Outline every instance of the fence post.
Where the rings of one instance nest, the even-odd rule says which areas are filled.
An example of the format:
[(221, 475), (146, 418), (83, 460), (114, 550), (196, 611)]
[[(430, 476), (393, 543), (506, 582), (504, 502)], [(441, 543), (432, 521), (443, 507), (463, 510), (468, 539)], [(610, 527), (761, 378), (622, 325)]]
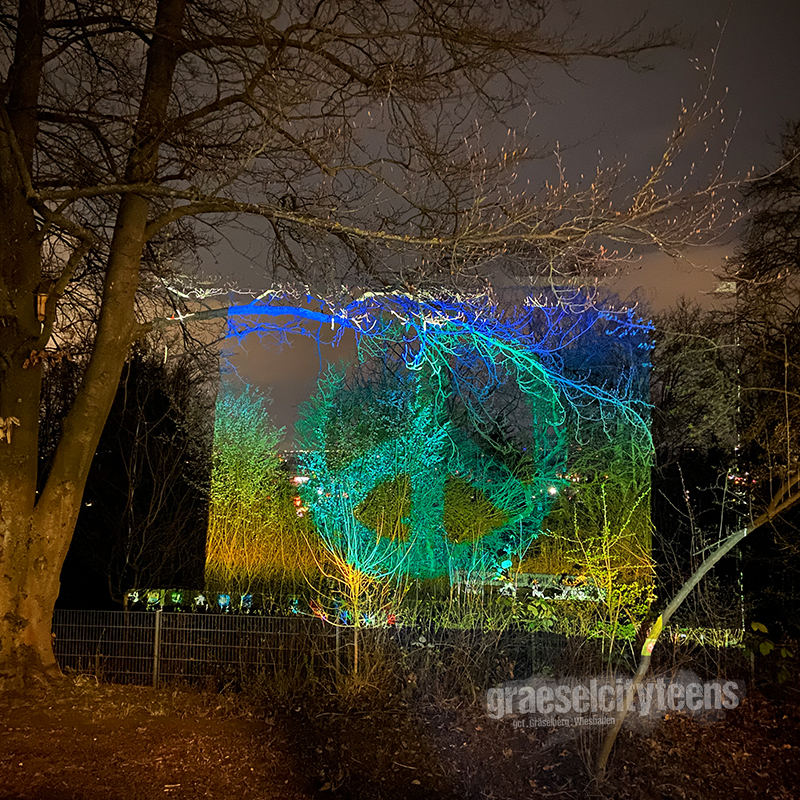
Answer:
[(159, 607), (155, 613), (154, 641), (153, 658), (153, 672), (152, 679), (153, 687), (157, 687), (159, 678), (159, 662), (160, 654), (161, 632), (162, 611)]

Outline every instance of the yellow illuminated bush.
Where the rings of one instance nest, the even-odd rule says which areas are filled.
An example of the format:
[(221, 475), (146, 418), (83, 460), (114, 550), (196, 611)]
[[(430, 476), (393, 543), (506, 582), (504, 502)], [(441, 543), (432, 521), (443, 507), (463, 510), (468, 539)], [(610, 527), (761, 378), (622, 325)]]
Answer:
[(278, 443), (283, 431), (274, 426), (267, 409), (268, 400), (255, 389), (247, 387), (238, 392), (224, 386), (217, 401), (206, 561), (206, 588), (241, 595), (263, 590), (270, 581), (292, 578), (301, 579), (304, 571), (314, 569), (312, 525), (307, 517), (299, 517), (293, 501), (296, 492), (278, 454)]

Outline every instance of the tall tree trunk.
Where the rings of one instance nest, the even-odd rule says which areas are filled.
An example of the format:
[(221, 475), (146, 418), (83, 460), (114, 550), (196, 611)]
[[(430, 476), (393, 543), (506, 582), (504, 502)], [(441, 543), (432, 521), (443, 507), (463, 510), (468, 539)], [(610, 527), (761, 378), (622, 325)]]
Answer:
[(0, 133), (0, 182), (3, 212), (0, 216), (0, 239), (5, 244), (0, 251), (0, 416), (3, 426), (0, 439), (0, 687), (23, 669), (34, 666), (50, 673), (55, 665), (40, 641), (47, 626), (47, 604), (38, 600), (38, 588), (28, 584), (31, 578), (42, 577), (42, 554), (34, 524), (38, 459), (38, 414), (42, 367), (24, 368), (25, 359), (39, 342), (41, 327), (36, 310), (36, 293), (41, 277), (40, 243), (34, 213), (27, 200), (37, 129), (35, 113), (41, 84), (44, 2), (21, 3), (14, 60), (9, 76), (9, 93), (4, 105)]
[[(41, 274), (40, 239), (33, 212), (26, 200), (36, 135), (35, 114), (41, 80), (43, 5), (22, 0), (16, 57), (19, 61), (0, 136), (0, 174), (5, 212), (0, 216), (0, 237), (9, 244), (0, 257), (0, 414), (11, 433), (0, 444), (0, 688), (18, 685), (33, 677), (47, 678), (60, 674), (52, 649), (51, 632), (52, 611), (59, 592), (59, 575), (72, 537), (91, 461), (112, 404), (123, 367), (136, 333), (134, 306), (149, 208), (148, 199), (125, 193), (119, 204), (107, 265), (97, 330), (89, 363), (72, 409), (68, 414), (46, 483), (37, 499), (38, 425), (41, 367), (23, 366), (32, 348), (44, 346), (36, 310), (36, 290)], [(126, 181), (136, 184), (154, 179), (158, 163), (158, 135), (164, 126), (175, 67), (181, 54), (180, 35), (186, 0), (160, 0), (136, 125), (126, 171)]]

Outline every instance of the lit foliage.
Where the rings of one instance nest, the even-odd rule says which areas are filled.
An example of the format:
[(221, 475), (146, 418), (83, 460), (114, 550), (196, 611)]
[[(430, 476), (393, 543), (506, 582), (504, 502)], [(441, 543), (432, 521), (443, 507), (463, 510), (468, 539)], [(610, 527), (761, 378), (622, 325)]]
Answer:
[[(387, 388), (388, 402), (363, 403), (363, 393), (349, 390), (343, 373), (332, 372), (324, 379), (299, 428), (303, 467), (311, 479), (302, 489), (320, 532), (334, 550), (341, 551), (345, 525), (356, 527), (345, 535), (363, 538), (364, 548), (349, 546), (354, 565), (367, 572), (371, 563), (388, 563), (405, 573), (421, 577), (431, 577), (456, 569), (471, 569), (481, 558), (474, 546), (480, 541), (480, 550), (506, 548), (514, 535), (513, 524), (530, 515), (534, 496), (546, 491), (540, 481), (523, 483), (506, 467), (484, 454), (480, 447), (456, 430), (433, 401), (433, 393), (419, 387), (430, 382), (413, 375), (405, 382), (405, 397)], [(464, 499), (475, 500), (481, 494), (484, 516), (494, 516), (494, 526), (464, 522)], [(349, 432), (346, 449), (331, 435), (339, 429), (338, 420), (347, 419), (356, 411), (365, 422)], [(469, 496), (462, 487), (468, 483), (472, 489)]]
[(608, 512), (601, 522), (593, 509), (600, 485), (608, 506), (610, 476), (613, 472), (615, 514), (627, 530), (637, 529), (639, 545), (650, 544), (647, 502), (651, 449), (646, 398), (651, 325), (639, 321), (632, 310), (611, 311), (580, 290), (548, 290), (517, 305), (499, 305), (490, 294), (466, 297), (404, 293), (368, 294), (354, 302), (317, 301), (279, 293), (230, 312), (229, 331), (239, 337), (251, 332), (285, 338), (289, 333), (320, 337), (330, 328), (334, 344), (348, 327), (355, 332), (359, 350), (358, 364), (349, 370), (331, 371), (323, 378), (298, 427), (308, 481), (302, 491), (325, 547), (365, 574), (427, 577), (485, 570), (512, 556), (518, 565), (540, 532), (553, 503), (578, 503), (570, 517), (580, 516), (593, 534), (608, 526)]
[(225, 384), (217, 401), (206, 561), (206, 587), (240, 595), (263, 589), (265, 579), (313, 568), (315, 562), (308, 541), (309, 525), (298, 517), (292, 501), (295, 494), (278, 456), (278, 445), (282, 432), (272, 424), (267, 407), (269, 401), (254, 388), (244, 386), (239, 392)]

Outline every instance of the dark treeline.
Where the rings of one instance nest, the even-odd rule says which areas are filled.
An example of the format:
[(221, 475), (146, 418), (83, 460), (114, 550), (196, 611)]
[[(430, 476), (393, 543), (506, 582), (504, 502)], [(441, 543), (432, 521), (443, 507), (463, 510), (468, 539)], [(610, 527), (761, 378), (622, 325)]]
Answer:
[[(165, 363), (162, 356), (138, 352), (128, 361), (90, 472), (76, 531), (61, 575), (60, 608), (113, 608), (122, 603), (126, 592), (132, 588), (170, 586), (201, 588), (203, 583), (214, 406), (204, 376), (194, 373), (190, 359), (178, 359)], [(41, 449), (45, 460), (52, 451), (53, 433), (61, 424), (62, 412), (77, 384), (79, 367), (67, 360), (48, 367), (42, 410)]]

